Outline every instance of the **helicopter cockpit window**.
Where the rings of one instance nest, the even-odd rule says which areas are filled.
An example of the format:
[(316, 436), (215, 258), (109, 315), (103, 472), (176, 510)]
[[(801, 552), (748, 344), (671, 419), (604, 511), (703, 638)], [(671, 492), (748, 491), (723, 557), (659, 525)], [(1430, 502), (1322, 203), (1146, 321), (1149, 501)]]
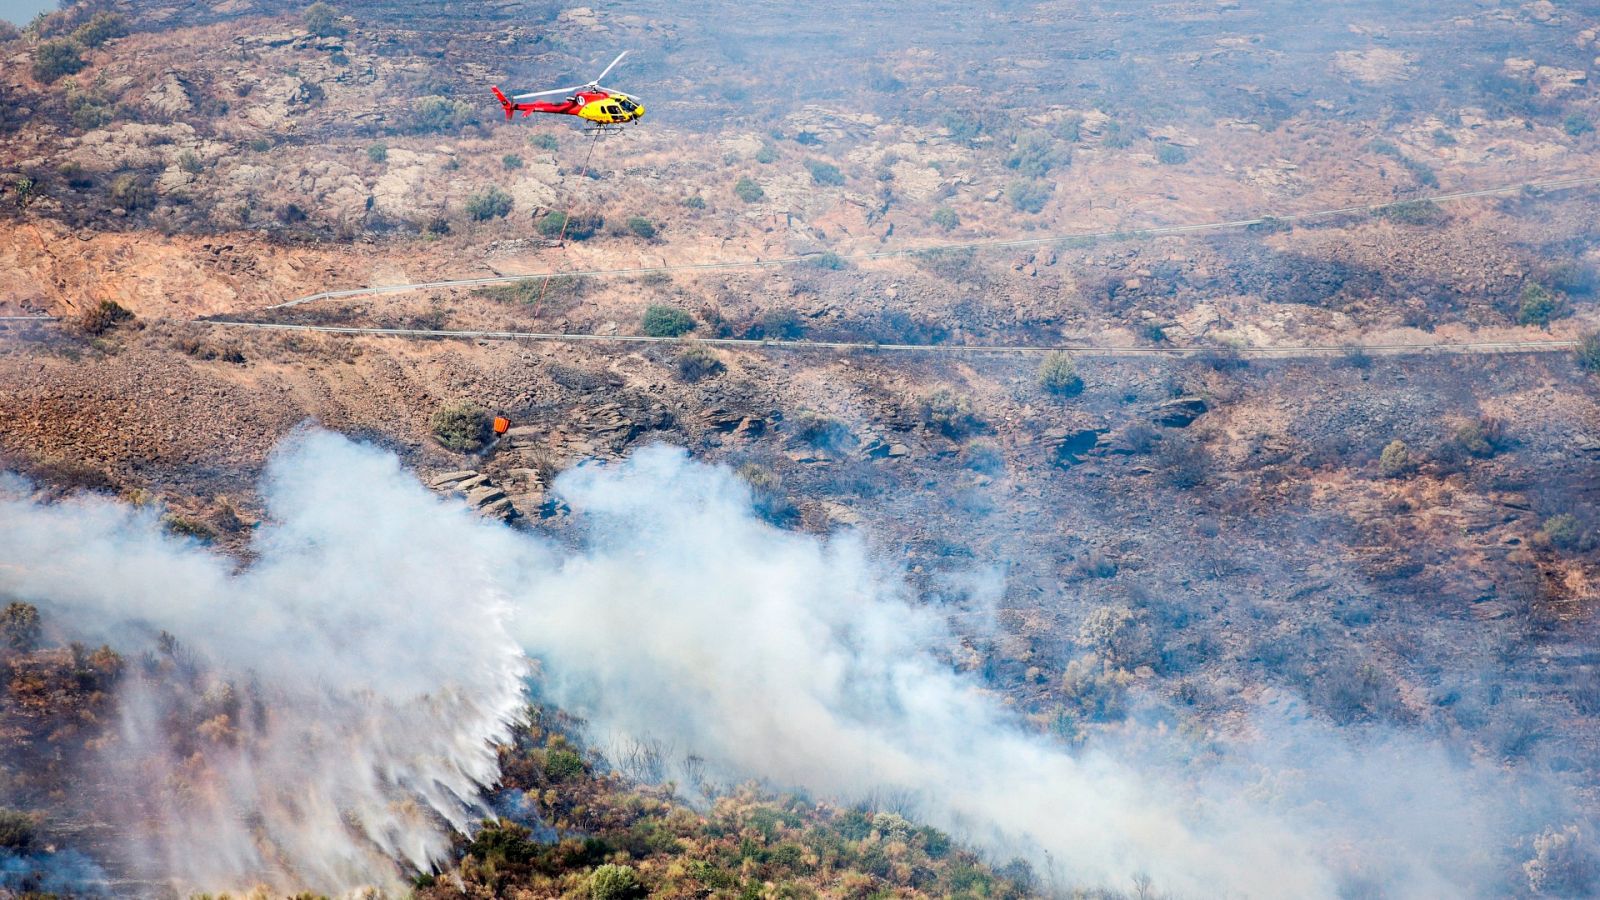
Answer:
[(624, 111), (632, 113), (637, 108), (635, 103), (630, 100), (624, 99), (619, 100), (619, 104)]

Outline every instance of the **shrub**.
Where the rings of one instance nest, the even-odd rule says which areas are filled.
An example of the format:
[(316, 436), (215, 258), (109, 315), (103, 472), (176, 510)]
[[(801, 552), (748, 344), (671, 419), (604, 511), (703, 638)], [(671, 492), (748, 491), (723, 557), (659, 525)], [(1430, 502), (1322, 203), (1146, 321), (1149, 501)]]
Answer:
[(530, 137), (528, 143), (537, 148), (549, 151), (555, 151), (559, 149), (559, 141), (553, 134), (545, 133), (539, 133)]
[(131, 212), (149, 205), (153, 202), (153, 191), (147, 178), (134, 173), (125, 173), (116, 177), (111, 183), (109, 190), (111, 200), (118, 206)]
[(836, 252), (830, 251), (825, 251), (808, 257), (808, 263), (817, 268), (834, 271), (842, 270), (848, 267), (848, 262)]
[(1379, 210), (1379, 215), (1383, 218), (1400, 224), (1420, 226), (1441, 224), (1446, 220), (1446, 214), (1442, 207), (1430, 200), (1417, 200), (1394, 203)]
[(1416, 468), (1408, 447), (1403, 441), (1396, 439), (1385, 446), (1381, 452), (1379, 460), (1379, 471), (1382, 476), (1388, 478), (1394, 478), (1402, 476), (1411, 472)]
[(777, 152), (775, 146), (769, 143), (765, 143), (757, 152), (754, 157), (755, 161), (762, 164), (770, 164), (776, 161), (777, 157)]
[(264, 153), (270, 150), (273, 145), (269, 138), (261, 137), (250, 140), (247, 145), (250, 150), (257, 153)]
[(742, 176), (732, 189), (736, 196), (745, 203), (756, 203), (765, 197), (764, 189), (752, 179), (747, 176)]
[(1545, 520), (1538, 533), (1540, 542), (1559, 549), (1568, 550), (1579, 549), (1583, 543), (1583, 529), (1579, 520), (1573, 515), (1564, 513), (1549, 517)]
[(587, 767), (579, 754), (569, 749), (557, 748), (549, 751), (546, 756), (544, 767), (545, 775), (554, 781), (563, 781), (583, 774)]
[(1566, 117), (1563, 123), (1563, 127), (1567, 134), (1573, 137), (1578, 137), (1595, 129), (1590, 120), (1578, 113), (1572, 113)]
[(83, 313), (77, 323), (80, 330), (86, 334), (96, 336), (101, 335), (123, 323), (131, 321), (135, 318), (134, 314), (114, 301), (109, 299), (101, 301)]
[(947, 388), (942, 388), (925, 397), (921, 403), (921, 418), (926, 425), (953, 439), (959, 439), (982, 429), (983, 422), (973, 411), (969, 400)]
[(32, 651), (37, 645), (41, 633), (40, 618), (37, 608), (31, 604), (19, 601), (9, 603), (0, 614), (0, 631), (9, 647), (14, 651), (26, 653)]
[(302, 22), (309, 32), (318, 36), (334, 36), (343, 34), (344, 30), (338, 23), (338, 11), (328, 3), (318, 1), (306, 8), (302, 14)]
[(1157, 453), (1157, 460), (1168, 482), (1173, 486), (1182, 490), (1192, 489), (1204, 483), (1210, 474), (1211, 458), (1205, 447), (1191, 435), (1184, 435), (1162, 440)]
[(1019, 181), (1011, 184), (1007, 189), (1006, 195), (1013, 208), (1020, 212), (1035, 214), (1040, 213), (1050, 198), (1052, 191), (1051, 187), (1045, 183), (1032, 181)]
[(1181, 146), (1168, 142), (1161, 142), (1156, 145), (1156, 156), (1159, 163), (1167, 165), (1179, 165), (1188, 161), (1188, 152)]
[(122, 16), (114, 13), (98, 13), (72, 33), (73, 39), (83, 47), (98, 48), (109, 40), (125, 36), (129, 33), (126, 21)]
[(706, 202), (703, 196), (696, 194), (685, 198), (682, 202), (686, 208), (700, 210), (706, 208)]
[(1594, 374), (1600, 374), (1600, 331), (1586, 333), (1581, 337), (1574, 351), (1577, 363), (1582, 370)]
[(506, 154), (502, 159), (503, 168), (509, 171), (524, 168), (524, 162), (521, 156), (514, 154)]
[(73, 126), (85, 132), (102, 126), (111, 121), (113, 114), (109, 105), (90, 94), (71, 90), (66, 101)]
[(539, 220), (537, 227), (541, 234), (550, 238), (563, 238), (578, 241), (586, 240), (594, 235), (604, 224), (603, 218), (597, 215), (583, 215), (569, 216), (566, 212), (552, 210)]
[(785, 340), (798, 340), (804, 336), (806, 329), (805, 322), (797, 312), (786, 307), (780, 307), (765, 311), (760, 318), (761, 333), (763, 337)]
[(931, 221), (934, 225), (947, 232), (952, 230), (960, 224), (960, 219), (954, 210), (948, 207), (939, 207), (932, 214)]
[(696, 345), (688, 348), (677, 356), (675, 364), (680, 379), (687, 383), (696, 383), (708, 377), (712, 377), (725, 371), (725, 366), (717, 356), (708, 348)]
[(647, 336), (667, 338), (679, 337), (692, 331), (696, 326), (694, 319), (686, 312), (666, 304), (652, 304), (646, 310), (642, 318), (642, 329)]
[(163, 527), (169, 534), (179, 537), (190, 538), (202, 543), (212, 543), (217, 540), (218, 534), (211, 526), (200, 520), (176, 514), (168, 514), (162, 518)]
[(32, 848), (36, 840), (35, 830), (38, 824), (34, 816), (18, 810), (8, 809), (0, 809), (0, 848), (15, 853), (25, 853)]
[(458, 131), (476, 122), (478, 117), (477, 110), (470, 104), (435, 95), (418, 98), (412, 102), (412, 116), (409, 126), (413, 131), (421, 133), (433, 133)]
[(490, 186), (486, 191), (469, 197), (465, 207), (468, 214), (476, 221), (484, 221), (494, 218), (502, 218), (508, 215), (513, 205), (513, 198), (497, 186)]
[(200, 158), (192, 151), (185, 150), (181, 153), (177, 161), (177, 165), (180, 170), (191, 175), (199, 175), (203, 170), (203, 164)]
[(648, 240), (657, 237), (657, 228), (650, 220), (642, 216), (632, 216), (626, 221), (627, 228), (634, 236)]
[(1484, 417), (1464, 423), (1457, 427), (1452, 437), (1453, 443), (1463, 451), (1472, 456), (1480, 458), (1489, 458), (1505, 446), (1506, 442), (1503, 423), (1499, 419)]
[(1518, 325), (1535, 325), (1545, 327), (1558, 314), (1560, 307), (1559, 298), (1541, 285), (1532, 281), (1525, 283), (1520, 294), (1520, 304), (1517, 317)]
[(51, 83), (62, 77), (74, 74), (82, 70), (86, 64), (81, 55), (81, 47), (74, 41), (67, 39), (57, 39), (41, 42), (35, 49), (33, 57), (32, 72), (34, 78), (40, 82)]
[(1004, 163), (1006, 167), (1016, 170), (1022, 175), (1033, 179), (1042, 178), (1057, 166), (1064, 164), (1066, 157), (1055, 149), (1054, 141), (1045, 133), (1033, 131), (1020, 134), (1013, 140), (1012, 148)]
[(434, 436), (442, 446), (454, 452), (467, 453), (477, 452), (488, 442), (491, 431), (490, 417), (483, 409), (468, 401), (460, 401), (443, 406), (432, 414), (429, 425)]
[(1084, 385), (1083, 381), (1076, 371), (1075, 363), (1069, 355), (1063, 352), (1052, 352), (1046, 355), (1039, 368), (1037, 375), (1038, 384), (1045, 391), (1053, 395), (1065, 397), (1074, 396), (1082, 392)]
[(851, 432), (844, 423), (836, 419), (816, 412), (806, 411), (796, 417), (794, 423), (794, 435), (796, 439), (808, 445), (819, 448), (833, 448), (845, 446), (851, 439)]
[(388, 150), (386, 144), (380, 142), (370, 145), (366, 150), (366, 154), (370, 162), (377, 164), (386, 163)]
[(594, 900), (632, 900), (647, 895), (645, 890), (633, 868), (628, 866), (608, 863), (597, 867), (590, 875), (588, 885), (589, 896)]

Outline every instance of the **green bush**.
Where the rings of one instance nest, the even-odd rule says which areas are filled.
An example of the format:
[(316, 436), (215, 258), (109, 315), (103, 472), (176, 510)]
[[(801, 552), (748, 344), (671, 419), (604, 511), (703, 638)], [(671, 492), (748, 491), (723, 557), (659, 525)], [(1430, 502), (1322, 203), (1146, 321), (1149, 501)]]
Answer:
[(70, 89), (67, 99), (69, 114), (74, 126), (80, 130), (87, 131), (103, 126), (112, 120), (113, 114), (111, 107), (94, 95)]
[(947, 232), (952, 230), (960, 224), (960, 220), (956, 212), (949, 207), (939, 207), (932, 214), (931, 221), (934, 225)]
[(590, 874), (588, 885), (589, 896), (594, 900), (629, 900), (646, 896), (646, 891), (634, 870), (628, 866), (607, 863), (598, 867)]
[(1517, 317), (1518, 324), (1545, 327), (1560, 312), (1560, 301), (1555, 295), (1538, 283), (1530, 281), (1524, 284), (1520, 296), (1520, 304)]
[(776, 149), (774, 145), (770, 143), (765, 143), (757, 152), (754, 157), (755, 161), (762, 164), (770, 164), (776, 161), (778, 157)]
[[(41, 633), (40, 618), (37, 608), (31, 604), (18, 601), (9, 603), (0, 614), (0, 632), (11, 649), (18, 652), (30, 652), (36, 647)], [(4, 819), (0, 819), (1, 826)], [(1, 842), (0, 846), (7, 846)]]
[(1589, 119), (1578, 113), (1572, 113), (1566, 117), (1563, 123), (1563, 127), (1567, 134), (1573, 137), (1578, 137), (1594, 130), (1594, 126)]
[(708, 348), (696, 345), (688, 348), (675, 358), (675, 366), (680, 379), (687, 383), (696, 383), (706, 378), (715, 376), (725, 370), (725, 366), (717, 356)]
[(199, 156), (192, 151), (185, 150), (179, 156), (177, 160), (177, 165), (180, 170), (191, 175), (199, 175), (203, 170), (203, 163)]
[(544, 767), (545, 775), (554, 781), (563, 781), (583, 774), (587, 768), (582, 757), (577, 753), (569, 749), (557, 748), (549, 751), (546, 756)]
[(247, 145), (251, 151), (258, 153), (264, 153), (270, 150), (273, 145), (270, 139), (263, 137), (250, 140)]
[(72, 38), (85, 48), (98, 48), (109, 40), (125, 36), (129, 33), (126, 21), (123, 16), (113, 13), (99, 13), (73, 31)]
[(1582, 370), (1592, 374), (1600, 374), (1600, 331), (1594, 331), (1583, 335), (1574, 351), (1577, 363)]
[(701, 210), (706, 208), (706, 202), (703, 196), (696, 194), (685, 198), (682, 202), (685, 207), (690, 209)]
[(641, 216), (632, 216), (626, 221), (627, 228), (634, 236), (648, 240), (657, 237), (657, 227), (648, 219)]
[(734, 187), (733, 191), (737, 197), (746, 203), (756, 203), (765, 197), (765, 193), (761, 186), (747, 176), (740, 178)]
[(101, 335), (121, 324), (135, 319), (134, 314), (113, 300), (102, 300), (82, 314), (78, 321), (78, 328), (86, 334), (94, 336)]
[(1135, 131), (1126, 127), (1120, 122), (1116, 120), (1106, 122), (1102, 129), (1102, 144), (1108, 148), (1117, 149), (1123, 149), (1131, 146), (1136, 136)]
[(506, 154), (502, 159), (503, 168), (509, 171), (524, 168), (524, 162), (521, 156), (514, 154)]
[(1188, 161), (1189, 157), (1185, 148), (1179, 145), (1168, 142), (1159, 142), (1156, 147), (1156, 156), (1159, 163), (1167, 165), (1179, 165)]
[(315, 2), (306, 8), (302, 14), (302, 21), (307, 30), (311, 33), (318, 36), (335, 36), (343, 34), (344, 30), (338, 23), (338, 12), (334, 7), (325, 2)]
[(478, 121), (478, 110), (469, 103), (449, 99), (442, 96), (433, 95), (418, 98), (412, 102), (412, 116), (409, 125), (411, 130), (421, 133), (432, 133), (455, 132)]
[(970, 401), (947, 388), (942, 388), (925, 397), (921, 403), (921, 418), (925, 425), (953, 439), (959, 439), (981, 430), (984, 423), (973, 411)]
[(1579, 520), (1573, 515), (1564, 513), (1549, 517), (1545, 520), (1538, 533), (1543, 541), (1556, 548), (1566, 550), (1579, 549), (1583, 542), (1583, 529)]
[(538, 133), (530, 137), (528, 142), (532, 146), (549, 151), (555, 151), (559, 149), (559, 142), (555, 135), (547, 133)]
[(1074, 362), (1070, 356), (1063, 352), (1051, 352), (1044, 357), (1037, 374), (1038, 385), (1046, 392), (1058, 396), (1067, 397), (1074, 396), (1082, 392), (1084, 385), (1082, 378), (1078, 375)]
[(469, 197), (465, 207), (468, 214), (476, 221), (484, 221), (494, 218), (502, 218), (508, 215), (513, 206), (513, 200), (510, 195), (496, 186), (490, 186), (486, 191)]
[(845, 183), (844, 175), (838, 166), (828, 162), (807, 159), (805, 163), (814, 184), (821, 186), (839, 186)]
[(36, 841), (37, 820), (34, 816), (18, 810), (8, 809), (0, 809), (0, 848), (17, 853), (25, 853), (32, 849)]
[(642, 328), (645, 334), (652, 337), (679, 337), (692, 331), (696, 326), (694, 319), (686, 312), (665, 304), (653, 304), (646, 309), (642, 319)]
[(1042, 211), (1051, 196), (1052, 188), (1047, 183), (1032, 181), (1019, 181), (1011, 184), (1007, 189), (1006, 195), (1013, 208), (1020, 212), (1036, 214)]
[(462, 453), (478, 452), (489, 441), (491, 432), (491, 419), (485, 411), (469, 401), (459, 401), (443, 406), (432, 414), (430, 421), (431, 431), (440, 444), (450, 450)]
[(1056, 149), (1055, 143), (1050, 135), (1037, 131), (1030, 131), (1018, 135), (1014, 138), (1010, 152), (1004, 162), (1005, 167), (1016, 170), (1022, 175), (1032, 179), (1042, 178), (1055, 168), (1066, 163), (1068, 157)]
[(1416, 200), (1396, 203), (1380, 209), (1378, 214), (1383, 218), (1400, 224), (1420, 226), (1442, 224), (1447, 218), (1445, 211), (1436, 203), (1430, 200)]
[(843, 422), (823, 414), (807, 411), (796, 416), (793, 425), (793, 433), (796, 439), (808, 445), (819, 448), (833, 448), (842, 447), (851, 441), (851, 432)]
[(80, 45), (69, 39), (58, 39), (41, 42), (35, 49), (33, 55), (32, 74), (35, 79), (44, 83), (51, 83), (62, 77), (74, 74), (82, 70), (86, 64), (82, 57)]
[(816, 268), (833, 271), (843, 270), (848, 267), (848, 262), (838, 253), (831, 251), (825, 251), (809, 256), (807, 260), (808, 264)]
[(202, 543), (210, 544), (216, 541), (218, 537), (216, 530), (206, 523), (200, 520), (176, 514), (168, 514), (162, 518), (164, 529), (170, 534), (180, 537), (190, 538)]
[(385, 163), (387, 159), (388, 149), (385, 143), (380, 142), (370, 145), (366, 150), (366, 154), (370, 162), (377, 164)]
[(566, 212), (553, 210), (539, 219), (537, 227), (542, 236), (554, 239), (568, 239), (576, 241), (584, 241), (593, 236), (604, 224), (603, 218), (597, 215), (581, 215), (569, 216)]
[(1396, 478), (1412, 472), (1416, 466), (1413, 460), (1408, 446), (1402, 441), (1397, 439), (1391, 442), (1383, 448), (1379, 460), (1379, 471), (1382, 476), (1388, 478)]

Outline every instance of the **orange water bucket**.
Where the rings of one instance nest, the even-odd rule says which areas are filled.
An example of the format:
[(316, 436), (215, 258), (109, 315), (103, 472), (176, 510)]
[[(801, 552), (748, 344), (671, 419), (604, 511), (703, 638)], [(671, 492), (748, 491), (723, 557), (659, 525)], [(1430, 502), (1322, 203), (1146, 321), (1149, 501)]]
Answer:
[(511, 425), (508, 418), (496, 416), (493, 420), (493, 432), (497, 435), (502, 435), (506, 433)]

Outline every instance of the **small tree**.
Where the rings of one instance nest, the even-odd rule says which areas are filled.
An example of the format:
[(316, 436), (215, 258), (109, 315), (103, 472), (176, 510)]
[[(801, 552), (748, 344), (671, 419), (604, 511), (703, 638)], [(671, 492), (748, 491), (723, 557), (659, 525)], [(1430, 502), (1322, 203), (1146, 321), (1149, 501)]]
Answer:
[(980, 430), (984, 423), (973, 411), (970, 401), (947, 388), (941, 388), (924, 398), (921, 404), (921, 415), (925, 424), (950, 438), (959, 439)]
[(320, 36), (336, 36), (344, 33), (344, 29), (338, 25), (338, 11), (328, 3), (318, 1), (305, 9), (302, 15), (302, 22), (310, 33)]
[(1179, 165), (1188, 161), (1188, 153), (1182, 146), (1168, 142), (1161, 142), (1156, 145), (1156, 156), (1159, 163), (1166, 165)]
[(1520, 305), (1517, 318), (1518, 324), (1546, 327), (1559, 311), (1559, 300), (1555, 295), (1538, 283), (1530, 281), (1524, 284), (1520, 296)]
[(646, 310), (642, 318), (642, 328), (646, 335), (653, 337), (679, 337), (692, 331), (696, 326), (694, 319), (686, 312), (665, 304), (652, 304)]
[(203, 170), (203, 163), (199, 156), (192, 151), (186, 150), (180, 154), (177, 161), (177, 165), (180, 170), (191, 175), (199, 175)]
[(33, 77), (40, 82), (51, 83), (65, 76), (74, 74), (82, 70), (86, 64), (81, 55), (81, 47), (74, 41), (67, 39), (58, 39), (41, 42), (35, 49), (32, 70)]
[(84, 47), (97, 48), (112, 39), (125, 36), (129, 33), (126, 21), (120, 14), (102, 12), (97, 14), (73, 32), (72, 38)]
[(960, 224), (960, 219), (956, 212), (949, 207), (943, 206), (936, 209), (931, 216), (931, 221), (934, 225), (947, 232), (952, 230)]
[(475, 221), (484, 221), (494, 218), (503, 218), (509, 214), (513, 205), (513, 198), (497, 186), (490, 186), (486, 191), (469, 197), (466, 204), (466, 211)]
[(1035, 214), (1041, 212), (1051, 196), (1051, 188), (1044, 183), (1035, 181), (1019, 181), (1011, 184), (1007, 189), (1007, 197), (1014, 209), (1020, 212)]
[(782, 340), (797, 340), (805, 336), (806, 324), (797, 312), (787, 307), (778, 307), (764, 312), (760, 318), (761, 336)]
[(514, 154), (506, 154), (502, 159), (503, 168), (509, 171), (523, 168), (524, 162), (521, 156)]
[(1075, 363), (1069, 355), (1063, 352), (1051, 352), (1045, 356), (1038, 371), (1037, 377), (1039, 386), (1048, 393), (1058, 396), (1067, 397), (1074, 396), (1082, 392), (1084, 385), (1083, 381), (1076, 371)]
[(130, 212), (150, 205), (153, 201), (153, 191), (147, 178), (134, 173), (124, 173), (116, 177), (111, 183), (109, 189), (110, 198), (118, 206)]
[(369, 161), (375, 164), (381, 164), (386, 162), (388, 151), (386, 144), (379, 142), (371, 145), (367, 148), (366, 153)]
[(739, 179), (733, 189), (736, 196), (746, 203), (755, 203), (766, 197), (762, 187), (747, 175)]
[(32, 604), (16, 601), (8, 604), (0, 614), (0, 631), (9, 647), (15, 651), (24, 653), (29, 652), (37, 646), (41, 631), (39, 611)]
[(412, 102), (411, 130), (423, 133), (437, 133), (457, 131), (477, 121), (478, 112), (471, 104), (434, 95), (418, 98)]
[(1582, 370), (1592, 374), (1600, 374), (1600, 330), (1583, 335), (1574, 351), (1577, 363)]
[(1469, 455), (1480, 458), (1491, 458), (1506, 444), (1503, 423), (1498, 419), (1485, 417), (1463, 423), (1455, 431), (1453, 437), (1454, 443)]
[(1403, 441), (1397, 439), (1385, 446), (1381, 452), (1379, 462), (1379, 471), (1382, 476), (1388, 478), (1396, 478), (1409, 473), (1415, 469), (1415, 465), (1408, 447)]

